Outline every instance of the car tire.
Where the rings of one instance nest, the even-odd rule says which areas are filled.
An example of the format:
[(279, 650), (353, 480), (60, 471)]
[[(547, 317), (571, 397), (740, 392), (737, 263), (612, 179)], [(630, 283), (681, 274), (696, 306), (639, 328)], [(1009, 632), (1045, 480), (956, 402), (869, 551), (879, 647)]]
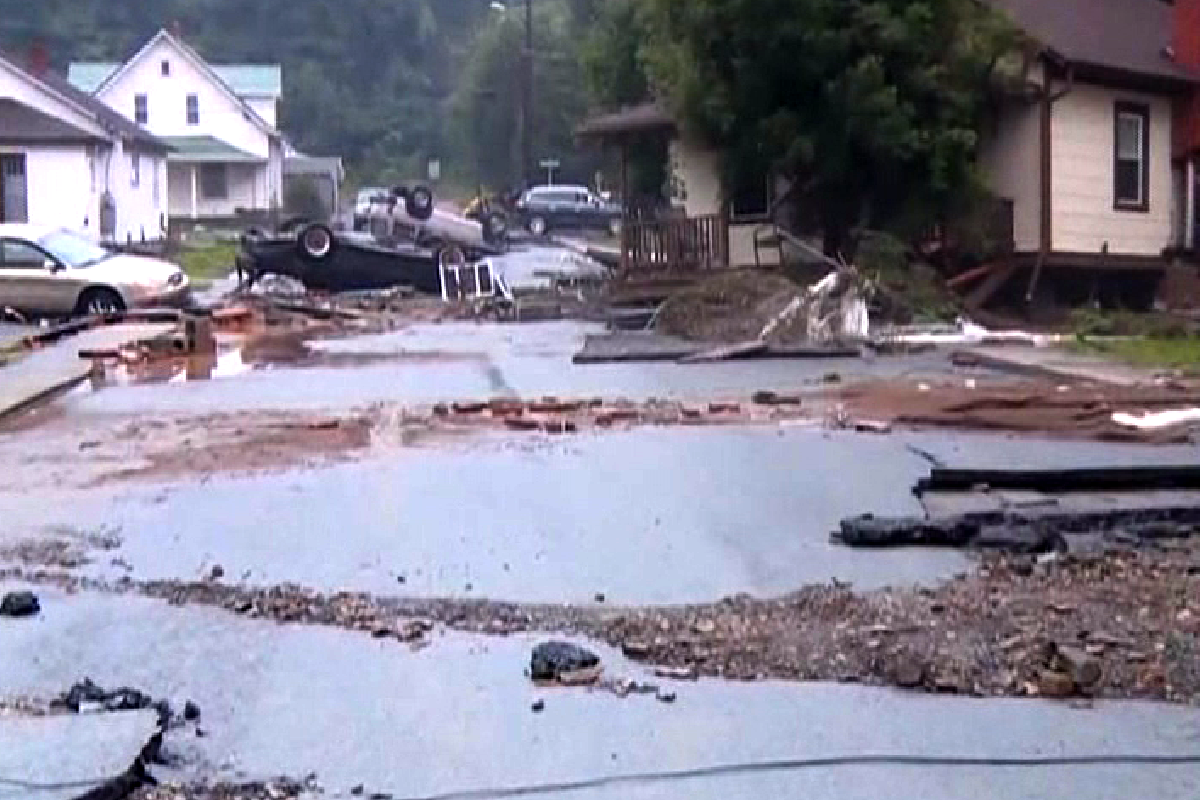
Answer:
[(75, 311), (76, 315), (83, 316), (99, 316), (122, 313), (126, 310), (126, 305), (120, 294), (113, 290), (105, 287), (93, 287), (84, 291), (78, 299)]
[(333, 231), (329, 226), (317, 222), (306, 226), (299, 231), (296, 242), (297, 251), (301, 258), (314, 263), (324, 262), (332, 258), (337, 249), (337, 241)]
[(541, 216), (533, 216), (529, 221), (528, 226), (529, 232), (535, 236), (544, 236), (549, 232), (549, 227), (546, 219)]
[(407, 191), (404, 197), (405, 211), (411, 217), (419, 221), (426, 221), (432, 217), (434, 210), (434, 194), (427, 186), (419, 185)]
[(504, 242), (507, 236), (508, 230), (508, 223), (506, 217), (499, 213), (494, 212), (485, 216), (482, 221), (483, 235), (484, 241), (489, 244), (499, 244)]

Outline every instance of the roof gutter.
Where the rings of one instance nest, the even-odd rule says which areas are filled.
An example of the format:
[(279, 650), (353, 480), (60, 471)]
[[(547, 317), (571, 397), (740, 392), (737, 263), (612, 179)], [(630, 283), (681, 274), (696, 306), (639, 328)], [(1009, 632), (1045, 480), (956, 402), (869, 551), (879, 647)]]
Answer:
[[(1042, 88), (1039, 96), (1040, 104), (1040, 226), (1039, 249), (1026, 291), (1025, 300), (1027, 304), (1031, 302), (1040, 280), (1044, 265), (1052, 250), (1052, 205), (1053, 151), (1052, 147), (1053, 117), (1053, 105), (1074, 91), (1074, 66), (1059, 54), (1050, 49), (1043, 52), (1046, 63)], [(1065, 84), (1055, 92), (1052, 68), (1061, 69), (1065, 74)]]

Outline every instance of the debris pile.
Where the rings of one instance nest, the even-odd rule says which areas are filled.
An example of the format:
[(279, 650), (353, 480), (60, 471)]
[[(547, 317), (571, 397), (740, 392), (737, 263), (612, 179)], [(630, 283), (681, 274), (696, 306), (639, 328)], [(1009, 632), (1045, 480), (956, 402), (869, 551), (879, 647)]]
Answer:
[[(313, 776), (303, 781), (285, 778), (280, 778), (269, 781), (237, 784), (204, 782), (189, 784), (167, 783), (139, 788), (130, 796), (130, 800), (294, 800), (321, 792)], [(381, 800), (384, 795), (366, 795)]]
[(688, 677), (695, 675), (736, 679), (837, 680), (989, 696), (1040, 696), (1042, 671), (1060, 671), (1060, 661), (1048, 661), (1046, 646), (1075, 647), (1100, 660), (1101, 676), (1088, 690), (1097, 697), (1154, 699), (1200, 704), (1200, 539), (1192, 539), (1098, 556), (985, 554), (979, 570), (934, 587), (893, 588), (857, 594), (844, 584), (808, 587), (778, 599), (760, 600), (741, 595), (709, 605), (621, 610), (604, 606), (525, 605), (482, 601), (383, 598), (347, 593), (327, 595), (292, 585), (257, 589), (202, 581), (106, 582), (62, 572), (0, 570), (0, 579), (78, 590), (136, 593), (177, 604), (196, 603), (279, 622), (330, 625), (372, 634), (383, 628), (398, 632), (414, 620), (425, 629), (432, 620), (460, 630), (496, 636), (531, 631), (591, 638), (621, 649), (626, 657)]

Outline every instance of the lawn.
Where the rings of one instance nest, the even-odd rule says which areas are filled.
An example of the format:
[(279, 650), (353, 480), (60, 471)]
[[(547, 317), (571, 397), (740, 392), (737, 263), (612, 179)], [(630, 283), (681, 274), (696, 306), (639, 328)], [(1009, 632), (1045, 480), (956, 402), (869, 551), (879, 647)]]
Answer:
[(236, 242), (215, 241), (202, 244), (186, 244), (176, 257), (177, 262), (191, 280), (209, 280), (227, 277), (234, 269), (238, 246)]
[(1200, 338), (1189, 337), (1148, 337), (1101, 341), (1081, 339), (1079, 345), (1084, 351), (1108, 356), (1140, 367), (1179, 370), (1190, 375), (1200, 374)]

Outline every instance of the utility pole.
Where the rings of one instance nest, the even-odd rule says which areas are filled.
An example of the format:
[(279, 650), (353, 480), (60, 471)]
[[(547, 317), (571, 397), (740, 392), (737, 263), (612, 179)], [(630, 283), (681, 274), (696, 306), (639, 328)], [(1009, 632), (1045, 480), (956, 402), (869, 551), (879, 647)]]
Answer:
[(523, 182), (532, 182), (534, 175), (534, 159), (533, 152), (534, 130), (534, 54), (533, 50), (534, 40), (534, 31), (533, 0), (525, 0), (525, 39), (522, 51), (523, 61), (522, 68), (521, 105), (521, 134), (522, 178)]

